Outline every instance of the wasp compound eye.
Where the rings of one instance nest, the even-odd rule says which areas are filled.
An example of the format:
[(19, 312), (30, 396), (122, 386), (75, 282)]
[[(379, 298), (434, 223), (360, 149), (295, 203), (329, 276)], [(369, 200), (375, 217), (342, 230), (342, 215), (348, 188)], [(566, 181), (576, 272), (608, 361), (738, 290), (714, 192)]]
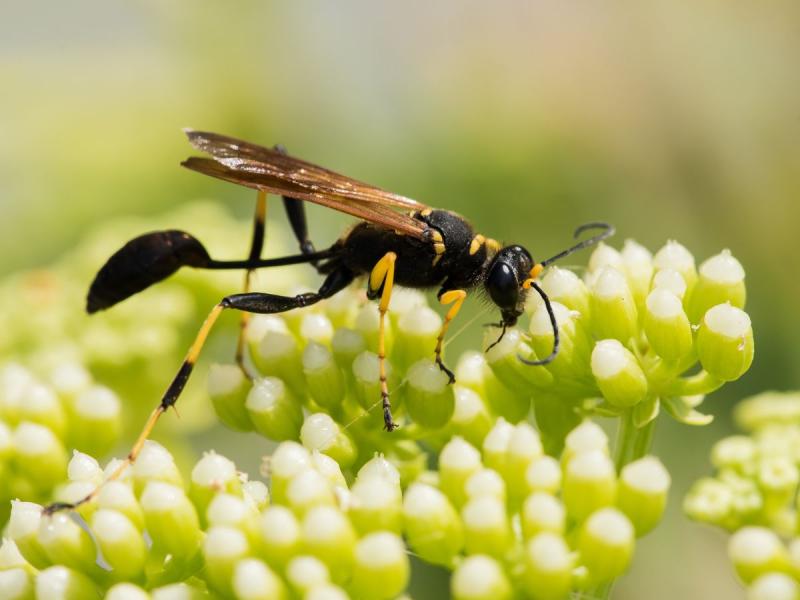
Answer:
[(501, 308), (510, 309), (516, 308), (519, 296), (519, 283), (515, 273), (511, 266), (504, 262), (498, 261), (491, 268), (486, 283), (486, 287), (494, 303)]

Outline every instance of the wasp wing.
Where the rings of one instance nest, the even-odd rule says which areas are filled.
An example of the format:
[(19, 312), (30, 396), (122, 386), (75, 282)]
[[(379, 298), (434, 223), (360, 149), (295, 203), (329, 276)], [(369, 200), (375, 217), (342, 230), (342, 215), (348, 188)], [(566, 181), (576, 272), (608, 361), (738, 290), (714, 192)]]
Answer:
[(422, 239), (426, 228), (425, 224), (398, 210), (423, 211), (427, 206), (406, 197), (392, 193), (276, 151), (241, 140), (218, 134), (186, 130), (187, 136), (194, 147), (212, 155), (213, 159), (193, 157), (181, 164), (193, 170), (238, 184), (316, 203)]

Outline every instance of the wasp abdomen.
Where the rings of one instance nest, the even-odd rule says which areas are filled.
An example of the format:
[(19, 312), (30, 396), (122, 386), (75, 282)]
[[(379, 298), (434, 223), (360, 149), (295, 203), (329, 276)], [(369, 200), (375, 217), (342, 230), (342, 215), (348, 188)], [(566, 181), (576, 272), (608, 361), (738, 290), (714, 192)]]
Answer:
[(92, 313), (106, 309), (127, 298), (166, 278), (183, 266), (203, 267), (209, 263), (210, 258), (205, 248), (196, 238), (185, 232), (177, 230), (167, 230), (148, 233), (132, 239), (110, 257), (97, 274), (90, 287), (87, 297), (87, 313)]

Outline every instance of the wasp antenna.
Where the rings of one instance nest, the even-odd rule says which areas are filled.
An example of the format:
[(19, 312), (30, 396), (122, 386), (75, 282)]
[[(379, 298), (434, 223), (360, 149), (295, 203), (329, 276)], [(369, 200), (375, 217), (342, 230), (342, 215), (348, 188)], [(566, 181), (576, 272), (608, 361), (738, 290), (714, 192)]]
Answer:
[(543, 267), (548, 265), (575, 252), (597, 244), (597, 243), (614, 235), (616, 231), (612, 225), (602, 222), (591, 222), (582, 225), (575, 230), (574, 235), (575, 238), (579, 237), (584, 231), (595, 229), (602, 229), (604, 230), (594, 236), (580, 242), (571, 247), (540, 263)]
[(550, 320), (554, 338), (553, 348), (550, 354), (544, 359), (532, 361), (518, 355), (518, 359), (525, 364), (531, 366), (539, 366), (548, 364), (554, 360), (558, 353), (560, 340), (558, 327), (556, 318), (549, 298), (542, 288), (538, 286), (535, 282), (531, 282), (530, 286), (537, 291), (543, 300)]

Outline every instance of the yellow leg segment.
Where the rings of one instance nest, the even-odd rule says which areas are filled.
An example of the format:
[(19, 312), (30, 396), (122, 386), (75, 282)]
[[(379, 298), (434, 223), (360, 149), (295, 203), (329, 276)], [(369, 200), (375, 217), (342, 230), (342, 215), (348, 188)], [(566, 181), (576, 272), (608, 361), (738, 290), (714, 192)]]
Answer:
[(165, 393), (160, 403), (151, 413), (146, 423), (126, 457), (103, 482), (88, 494), (76, 502), (72, 503), (57, 502), (49, 505), (44, 510), (45, 514), (51, 514), (60, 510), (74, 509), (96, 498), (104, 485), (119, 478), (129, 466), (135, 462), (161, 415), (175, 404), (188, 379), (207, 338), (210, 331), (224, 308), (222, 305), (216, 305), (209, 314), (198, 333), (178, 372)]
[(397, 426), (392, 419), (385, 363), (386, 354), (385, 345), (385, 321), (391, 297), (393, 287), (395, 264), (397, 256), (394, 252), (390, 252), (383, 256), (371, 271), (369, 279), (369, 291), (374, 294), (383, 287), (378, 308), (380, 315), (378, 349), (380, 384), (385, 427), (387, 431), (392, 432)]
[[(267, 192), (262, 190), (258, 190), (257, 200), (254, 218), (253, 233), (253, 239), (250, 254), (250, 259), (255, 259), (259, 258), (263, 241), (265, 223), (267, 206)], [(247, 378), (252, 380), (253, 378), (246, 368), (244, 362), (245, 335), (248, 322), (250, 318), (250, 313), (243, 311), (240, 317), (240, 328), (236, 348), (235, 361)], [(244, 275), (244, 293), (250, 292), (250, 288), (253, 270), (249, 268)]]
[(442, 359), (443, 342), (447, 331), (451, 322), (457, 315), (467, 295), (466, 290), (449, 290), (440, 296), (439, 300), (442, 305), (452, 305), (446, 314), (442, 328), (438, 336), (435, 351), (435, 361), (439, 368), (448, 375), (451, 384), (455, 382), (455, 377), (452, 371), (445, 366)]

